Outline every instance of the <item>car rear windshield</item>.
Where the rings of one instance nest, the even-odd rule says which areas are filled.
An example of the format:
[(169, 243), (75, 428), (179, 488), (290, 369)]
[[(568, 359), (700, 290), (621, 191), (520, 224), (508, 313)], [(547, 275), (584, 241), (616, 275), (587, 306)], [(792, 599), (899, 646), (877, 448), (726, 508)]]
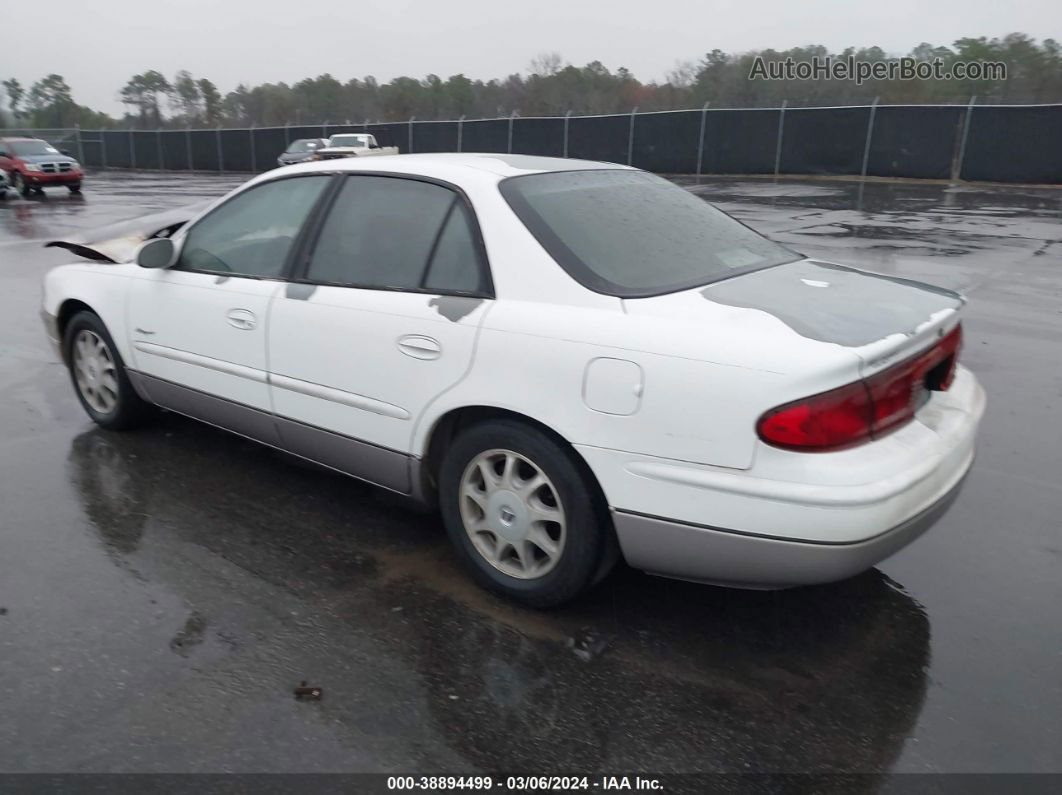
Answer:
[(367, 146), (366, 138), (359, 136), (334, 136), (331, 140), (330, 145), (334, 147), (340, 147), (363, 148)]
[(46, 142), (38, 140), (29, 140), (25, 141), (15, 141), (10, 143), (11, 152), (19, 156), (56, 155), (61, 154), (58, 150)]
[(320, 142), (312, 139), (302, 139), (294, 142), (289, 146), (287, 151), (290, 153), (301, 153), (315, 150), (320, 146)]
[(591, 290), (621, 297), (643, 297), (668, 293), (703, 285), (738, 274), (801, 259), (798, 254), (766, 238), (687, 191), (666, 180), (641, 171), (593, 170), (535, 174), (509, 178), (501, 183), (501, 192), (516, 214), (549, 253), (574, 278)]

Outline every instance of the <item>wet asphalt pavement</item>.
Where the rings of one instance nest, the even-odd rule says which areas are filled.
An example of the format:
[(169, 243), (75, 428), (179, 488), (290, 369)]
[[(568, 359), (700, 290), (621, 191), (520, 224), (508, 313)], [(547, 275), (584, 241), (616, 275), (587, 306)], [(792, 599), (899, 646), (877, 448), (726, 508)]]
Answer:
[[(772, 593), (731, 591), (618, 571), (585, 598), (555, 613), (526, 612), (480, 591), (458, 570), (436, 516), (418, 513), (367, 486), (314, 469), (220, 431), (172, 415), (142, 432), (118, 435), (96, 429), (80, 409), (61, 364), (53, 359), (38, 318), (40, 275), (72, 256), (40, 245), (50, 238), (221, 194), (243, 178), (109, 173), (91, 176), (81, 199), (53, 190), (46, 199), (0, 201), (0, 771), (351, 771), (571, 773), (651, 771), (1062, 772), (1062, 190), (808, 181), (713, 180), (689, 187), (766, 234), (805, 253), (957, 289), (969, 295), (964, 361), (980, 377), (990, 396), (977, 461), (957, 504), (927, 536), (871, 572), (842, 584)], [(303, 680), (324, 689), (321, 701), (296, 700), (291, 691)]]

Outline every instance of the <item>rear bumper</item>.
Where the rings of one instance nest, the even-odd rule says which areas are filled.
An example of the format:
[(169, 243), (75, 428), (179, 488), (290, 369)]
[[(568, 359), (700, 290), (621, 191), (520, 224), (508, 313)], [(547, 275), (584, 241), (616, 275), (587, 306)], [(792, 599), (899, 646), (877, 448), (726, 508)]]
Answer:
[(887, 531), (865, 541), (842, 544), (810, 543), (743, 534), (737, 531), (687, 524), (620, 511), (613, 511), (614, 523), (626, 561), (636, 568), (670, 577), (744, 588), (776, 589), (841, 580), (865, 571), (909, 544), (929, 529), (952, 505), (963, 485), (961, 479), (943, 496), (925, 510)]
[(783, 587), (842, 579), (874, 565), (923, 533), (949, 506), (973, 462), (977, 429), (985, 408), (985, 394), (971, 373), (960, 366), (950, 391), (936, 394), (906, 426), (877, 441), (834, 453), (806, 454), (759, 446), (752, 468), (742, 471), (576, 445), (600, 483), (612, 510), (620, 547), (629, 565), (655, 573), (687, 579), (753, 587)]

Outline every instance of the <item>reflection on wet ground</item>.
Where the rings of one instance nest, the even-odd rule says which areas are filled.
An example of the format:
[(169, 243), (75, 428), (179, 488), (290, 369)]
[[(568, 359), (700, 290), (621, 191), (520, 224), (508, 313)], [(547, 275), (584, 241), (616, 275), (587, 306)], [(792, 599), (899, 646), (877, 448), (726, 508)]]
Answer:
[[(922, 706), (929, 652), (929, 624), (921, 607), (879, 571), (834, 587), (783, 594), (735, 592), (655, 579), (627, 571), (575, 607), (556, 614), (527, 614), (474, 590), (456, 568), (434, 519), (380, 501), (372, 490), (271, 454), (189, 421), (172, 418), (161, 432), (116, 437), (93, 429), (73, 439), (68, 476), (106, 555), (130, 576), (171, 588), (192, 607), (168, 646), (190, 660), (202, 649), (226, 657), (269, 655), (287, 666), (288, 677), (309, 676), (326, 690), (321, 716), (340, 725), (365, 722), (355, 704), (372, 671), (337, 677), (304, 656), (306, 642), (355, 647), (353, 656), (392, 661), (418, 681), (424, 720), (461, 759), (481, 770), (535, 768), (543, 759), (560, 768), (682, 770), (690, 766), (734, 772), (778, 770), (797, 754), (801, 770), (879, 770), (890, 766)], [(213, 598), (184, 570), (182, 549), (191, 545), (300, 602), (309, 626), (292, 638), (256, 637), (241, 623), (229, 620), (226, 589)], [(284, 679), (259, 681), (232, 666), (243, 687), (284, 689)], [(837, 713), (863, 727), (855, 738), (836, 719)], [(254, 522), (219, 520), (219, 508), (226, 517), (255, 514)], [(401, 713), (404, 694), (391, 692), (392, 709)]]
[[(966, 360), (985, 380), (992, 403), (977, 468), (954, 509), (932, 533), (879, 569), (842, 584), (774, 593), (730, 591), (619, 571), (583, 600), (555, 613), (526, 612), (478, 591), (456, 567), (436, 519), (367, 487), (176, 416), (135, 434), (111, 434), (93, 428), (79, 411), (62, 368), (51, 359), (36, 318), (39, 275), (68, 254), (39, 248), (45, 238), (217, 195), (234, 182), (220, 177), (102, 175), (76, 206), (61, 198), (0, 204), (0, 698), (0, 771), (605, 771), (850, 772), (1061, 769), (1060, 743), (1058, 473), (1062, 468), (1056, 416), (1062, 388), (1058, 191), (972, 191), (950, 200), (945, 187), (867, 185), (858, 210), (857, 186), (846, 183), (704, 182), (694, 190), (783, 242), (811, 254), (966, 290), (971, 297)], [(320, 701), (294, 699), (293, 689), (304, 680), (324, 691)]]

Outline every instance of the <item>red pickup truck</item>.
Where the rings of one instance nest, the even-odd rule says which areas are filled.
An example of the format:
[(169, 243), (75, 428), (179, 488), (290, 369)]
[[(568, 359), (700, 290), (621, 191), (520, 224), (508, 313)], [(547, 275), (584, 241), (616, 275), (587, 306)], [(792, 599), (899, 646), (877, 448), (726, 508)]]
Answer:
[(34, 192), (42, 193), (45, 186), (66, 186), (72, 194), (80, 193), (84, 174), (83, 168), (77, 160), (43, 140), (30, 138), (0, 138), (0, 170), (5, 171), (12, 187), (24, 196)]

